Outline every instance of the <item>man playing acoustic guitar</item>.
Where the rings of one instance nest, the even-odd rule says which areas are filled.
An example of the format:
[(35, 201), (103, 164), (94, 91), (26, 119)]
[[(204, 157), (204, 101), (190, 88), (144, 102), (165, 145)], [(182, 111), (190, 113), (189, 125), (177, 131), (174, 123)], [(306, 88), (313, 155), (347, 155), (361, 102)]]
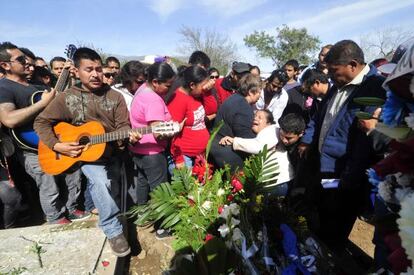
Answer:
[[(81, 82), (62, 93), (58, 95), (36, 119), (34, 127), (43, 143), (58, 154), (74, 157), (81, 155), (85, 147), (77, 142), (60, 142), (53, 129), (58, 122), (66, 122), (76, 126), (92, 121), (99, 121), (107, 133), (118, 130), (130, 130), (127, 107), (122, 95), (103, 83), (102, 61), (100, 57), (94, 50), (87, 48), (79, 48), (75, 53), (73, 59), (77, 75)], [(99, 225), (107, 237), (114, 254), (120, 257), (130, 254), (130, 247), (123, 233), (122, 225), (118, 219), (119, 209), (111, 195), (110, 188), (119, 184), (120, 172), (120, 161), (117, 153), (122, 149), (123, 143), (114, 142), (108, 143), (102, 157), (97, 161), (82, 164), (81, 169), (88, 180), (87, 187), (92, 195), (92, 199), (99, 212)], [(142, 135), (131, 131), (129, 135), (129, 142), (135, 143)]]
[[(41, 99), (37, 102), (31, 105), (31, 96), (39, 89), (27, 82), (27, 75), (29, 72), (29, 66), (25, 54), (10, 42), (0, 43), (0, 66), (6, 73), (6, 77), (0, 80), (0, 122), (6, 127), (10, 129), (16, 129), (22, 126), (31, 126), (35, 117), (50, 103), (55, 96), (56, 91), (52, 89), (50, 92), (43, 92)], [(48, 222), (62, 224), (71, 222), (65, 217), (68, 209), (70, 219), (78, 219), (84, 217), (85, 213), (77, 209), (77, 201), (80, 190), (80, 172), (78, 171), (58, 177), (54, 177), (46, 174), (42, 171), (39, 164), (37, 152), (34, 149), (30, 150), (22, 144), (17, 143), (18, 146), (15, 154), (28, 174), (35, 180), (39, 192), (40, 204)], [(68, 191), (68, 197), (66, 202), (61, 201), (57, 180), (64, 180)]]

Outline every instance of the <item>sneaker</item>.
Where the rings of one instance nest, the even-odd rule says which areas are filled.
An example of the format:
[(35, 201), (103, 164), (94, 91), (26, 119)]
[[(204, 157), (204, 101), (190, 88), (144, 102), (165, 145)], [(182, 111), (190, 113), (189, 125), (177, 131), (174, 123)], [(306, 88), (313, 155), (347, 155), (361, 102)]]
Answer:
[(123, 233), (122, 233), (114, 238), (108, 239), (109, 243), (114, 255), (115, 255), (118, 257), (123, 257), (128, 255), (131, 251), (130, 247)]
[(92, 215), (89, 212), (78, 210), (77, 209), (72, 212), (69, 213), (68, 218), (73, 221), (79, 221), (84, 220), (90, 217)]
[(155, 234), (155, 236), (157, 240), (161, 240), (172, 236), (171, 231), (168, 229), (158, 229)]
[(63, 225), (71, 223), (71, 220), (70, 220), (65, 217), (63, 217), (57, 220), (47, 222), (50, 224), (56, 224)]

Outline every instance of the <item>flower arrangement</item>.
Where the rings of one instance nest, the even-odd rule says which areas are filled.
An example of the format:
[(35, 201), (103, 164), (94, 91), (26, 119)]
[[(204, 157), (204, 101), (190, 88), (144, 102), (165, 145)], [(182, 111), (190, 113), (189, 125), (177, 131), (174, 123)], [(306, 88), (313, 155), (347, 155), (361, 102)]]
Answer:
[[(258, 154), (245, 160), (243, 169), (232, 174), (229, 167), (213, 171), (211, 166), (207, 161), (210, 145), (219, 129), (214, 129), (206, 150), (206, 157), (202, 156), (197, 157), (193, 169), (176, 169), (170, 183), (164, 183), (152, 191), (148, 205), (134, 207), (129, 213), (137, 217), (136, 223), (142, 225), (151, 222), (158, 222), (161, 227), (171, 229), (175, 238), (173, 245), (178, 255), (170, 272), (180, 274), (220, 274), (238, 270), (250, 274), (261, 274), (265, 272), (282, 271), (292, 265), (311, 270), (320, 269), (329, 273), (331, 267), (329, 257), (315, 240), (309, 237), (305, 219), (296, 215), (286, 207), (282, 198), (269, 196), (272, 187), (277, 185), (278, 165), (273, 155), (275, 151), (268, 151), (266, 147)], [(291, 258), (283, 248), (284, 235), (294, 236), (296, 259)], [(287, 233), (283, 233), (282, 227)]]
[[(414, 239), (414, 220), (412, 216), (414, 199), (414, 97), (414, 79), (412, 63), (407, 63), (406, 61), (413, 58), (412, 50), (407, 50), (406, 54), (404, 55), (394, 71), (385, 81), (384, 86), (387, 90), (387, 98), (382, 108), (382, 114), (380, 118), (383, 122), (377, 124), (376, 130), (388, 136), (393, 139), (388, 146), (390, 153), (382, 160), (372, 167), (368, 172), (369, 180), (374, 187), (373, 191), (377, 193), (377, 198), (384, 202), (395, 221), (396, 219), (398, 226), (397, 231), (391, 232), (384, 236), (384, 241), (391, 252), (389, 255), (388, 260), (394, 272), (399, 273), (407, 269), (410, 270), (411, 263), (414, 259), (413, 241)], [(367, 102), (360, 102), (363, 104)]]

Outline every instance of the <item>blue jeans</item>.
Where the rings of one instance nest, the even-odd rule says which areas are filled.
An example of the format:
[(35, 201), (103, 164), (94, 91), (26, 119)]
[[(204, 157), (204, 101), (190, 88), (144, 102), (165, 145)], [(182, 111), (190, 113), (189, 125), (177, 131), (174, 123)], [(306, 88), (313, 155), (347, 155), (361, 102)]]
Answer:
[[(86, 187), (84, 193), (84, 203), (85, 211), (87, 211), (89, 212), (96, 208), (93, 202), (91, 194), (88, 187)], [(89, 184), (85, 185), (88, 186), (88, 185)]]
[[(175, 167), (175, 164), (173, 159), (171, 155), (170, 154), (167, 158), (168, 166), (168, 171), (170, 175), (173, 175), (173, 171)], [(193, 166), (194, 161), (191, 157), (184, 155), (184, 162), (185, 166), (191, 169)]]
[(112, 182), (119, 182), (120, 172), (119, 162), (116, 158), (111, 163), (101, 164), (93, 163), (95, 164), (85, 164), (80, 168), (87, 179), (87, 187), (91, 195), (94, 204), (99, 212), (99, 225), (106, 236), (110, 239), (120, 235), (123, 231), (122, 226), (118, 219), (119, 209), (111, 195), (110, 192)]

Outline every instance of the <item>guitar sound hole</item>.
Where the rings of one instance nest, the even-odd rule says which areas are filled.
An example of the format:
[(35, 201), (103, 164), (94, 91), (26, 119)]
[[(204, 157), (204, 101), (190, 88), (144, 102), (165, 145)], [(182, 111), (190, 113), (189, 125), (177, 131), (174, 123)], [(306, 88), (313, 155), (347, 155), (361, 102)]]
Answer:
[(79, 140), (79, 145), (86, 145), (90, 142), (90, 138), (87, 136), (82, 136)]

